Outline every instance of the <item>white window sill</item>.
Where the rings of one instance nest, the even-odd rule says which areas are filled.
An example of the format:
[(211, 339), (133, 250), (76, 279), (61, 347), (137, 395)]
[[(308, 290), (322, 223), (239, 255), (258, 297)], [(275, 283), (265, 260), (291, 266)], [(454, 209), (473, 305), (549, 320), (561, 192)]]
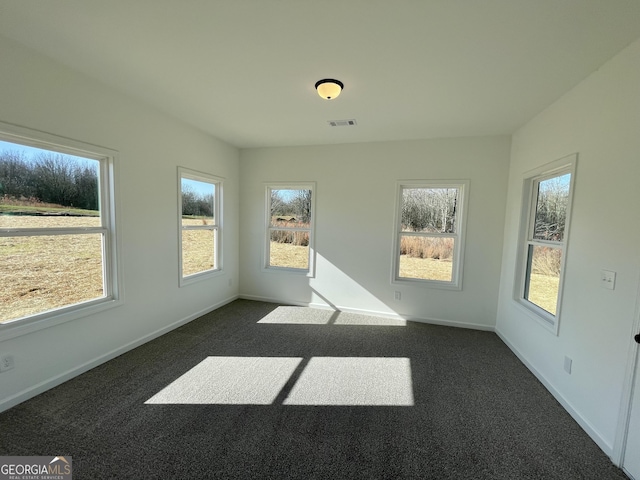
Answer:
[(462, 285), (459, 283), (448, 282), (433, 280), (412, 279), (396, 278), (391, 281), (392, 285), (410, 286), (422, 288), (427, 288), (447, 290), (458, 291), (462, 291)]
[(179, 282), (179, 286), (182, 287), (186, 286), (203, 281), (220, 276), (225, 272), (220, 268), (215, 270), (209, 270), (190, 275), (185, 277), (181, 277)]
[(46, 312), (31, 316), (13, 320), (0, 324), (0, 342), (32, 333), (68, 322), (99, 313), (112, 308), (118, 307), (125, 302), (121, 299), (97, 299), (91, 301)]
[(544, 310), (525, 300), (521, 299), (514, 299), (515, 302), (519, 310), (527, 316), (539, 324), (554, 335), (558, 336), (558, 318), (552, 315)]

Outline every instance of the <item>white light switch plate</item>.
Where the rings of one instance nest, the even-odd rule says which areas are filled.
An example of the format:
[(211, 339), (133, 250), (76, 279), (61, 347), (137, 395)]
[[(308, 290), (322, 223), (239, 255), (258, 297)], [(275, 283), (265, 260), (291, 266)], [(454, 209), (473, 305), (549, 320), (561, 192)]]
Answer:
[(565, 355), (564, 362), (564, 369), (566, 373), (571, 374), (572, 366), (572, 360), (570, 357), (566, 356)]

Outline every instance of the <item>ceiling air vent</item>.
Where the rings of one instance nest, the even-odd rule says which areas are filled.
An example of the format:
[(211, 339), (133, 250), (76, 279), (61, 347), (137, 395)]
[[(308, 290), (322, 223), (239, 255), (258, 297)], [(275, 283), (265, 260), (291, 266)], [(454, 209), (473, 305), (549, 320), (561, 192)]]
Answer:
[(338, 127), (353, 126), (357, 125), (356, 120), (354, 119), (348, 119), (344, 120), (338, 120), (328, 121), (329, 125), (333, 127)]

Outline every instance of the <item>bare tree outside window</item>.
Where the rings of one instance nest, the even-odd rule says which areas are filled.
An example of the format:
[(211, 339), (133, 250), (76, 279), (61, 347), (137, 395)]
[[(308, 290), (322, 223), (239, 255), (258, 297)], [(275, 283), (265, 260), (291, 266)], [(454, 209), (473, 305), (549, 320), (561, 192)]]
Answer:
[(563, 173), (549, 178), (534, 181), (532, 208), (533, 212), (527, 249), (526, 271), (523, 298), (552, 315), (556, 316), (560, 286), (560, 280), (570, 189), (571, 173)]
[(426, 185), (401, 185), (400, 190), (399, 206), (398, 245), (395, 272), (395, 279), (437, 282), (455, 285), (456, 281), (458, 244), (460, 240), (460, 227), (459, 217), (462, 205), (464, 185)]
[(35, 131), (33, 142), (28, 145), (15, 142), (9, 134), (0, 143), (0, 264), (0, 323), (36, 316), (42, 316), (51, 311), (72, 310), (87, 304), (116, 299), (114, 275), (114, 225), (110, 201), (102, 195), (109, 196), (111, 158), (98, 154), (94, 158), (58, 152), (36, 138), (39, 134)]
[(291, 269), (306, 271), (310, 271), (310, 249), (312, 234), (313, 187), (304, 185), (299, 187), (268, 187), (268, 227), (266, 267), (270, 267)]
[(221, 269), (220, 258), (220, 200), (222, 179), (201, 173), (179, 168), (180, 210), (180, 258), (181, 274), (180, 279), (181, 285), (186, 281)]

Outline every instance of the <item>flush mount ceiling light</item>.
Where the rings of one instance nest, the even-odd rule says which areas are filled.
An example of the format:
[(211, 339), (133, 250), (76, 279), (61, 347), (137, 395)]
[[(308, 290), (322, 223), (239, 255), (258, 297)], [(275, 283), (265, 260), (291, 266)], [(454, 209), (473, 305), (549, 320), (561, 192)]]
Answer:
[(329, 100), (333, 99), (340, 95), (341, 92), (344, 87), (343, 83), (338, 80), (332, 79), (323, 79), (316, 82), (315, 87), (319, 95), (323, 98)]

